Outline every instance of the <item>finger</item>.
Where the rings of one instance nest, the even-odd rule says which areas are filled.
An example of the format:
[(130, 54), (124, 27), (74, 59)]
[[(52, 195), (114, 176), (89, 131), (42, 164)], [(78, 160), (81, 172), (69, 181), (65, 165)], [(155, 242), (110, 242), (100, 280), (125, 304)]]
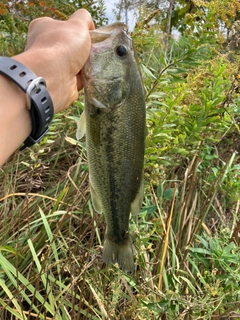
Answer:
[(83, 87), (83, 85), (81, 79), (81, 74), (80, 76), (81, 71), (77, 74), (76, 78), (77, 76), (77, 88), (79, 92)]
[(94, 23), (90, 14), (86, 9), (79, 9), (71, 15), (68, 21), (73, 22), (74, 22), (78, 23), (83, 21), (88, 23), (87, 24), (90, 31), (91, 30), (95, 29)]

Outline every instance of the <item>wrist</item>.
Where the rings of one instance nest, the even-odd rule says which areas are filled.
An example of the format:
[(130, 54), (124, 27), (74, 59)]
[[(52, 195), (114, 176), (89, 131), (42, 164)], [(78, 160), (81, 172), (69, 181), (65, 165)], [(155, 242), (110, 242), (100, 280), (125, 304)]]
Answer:
[[(57, 87), (56, 83), (54, 84), (53, 74), (51, 64), (49, 63), (49, 59), (50, 53), (46, 52), (46, 49), (42, 52), (38, 50), (28, 50), (18, 55), (12, 57), (13, 59), (18, 61), (28, 68), (33, 72), (34, 72), (37, 77), (41, 77), (45, 80), (47, 89), (52, 99), (54, 107), (54, 112), (56, 112), (55, 108), (55, 104), (57, 101)], [(49, 57), (46, 60), (45, 57)]]
[(67, 74), (63, 74), (63, 67), (58, 60), (58, 55), (51, 49), (36, 49), (32, 48), (12, 58), (22, 63), (36, 74), (36, 76), (41, 77), (45, 79), (47, 88), (50, 95), (52, 99), (54, 107), (54, 113), (60, 112), (64, 108), (71, 104), (74, 99), (71, 98), (69, 99), (70, 92), (65, 89), (73, 86), (68, 83), (68, 79)]

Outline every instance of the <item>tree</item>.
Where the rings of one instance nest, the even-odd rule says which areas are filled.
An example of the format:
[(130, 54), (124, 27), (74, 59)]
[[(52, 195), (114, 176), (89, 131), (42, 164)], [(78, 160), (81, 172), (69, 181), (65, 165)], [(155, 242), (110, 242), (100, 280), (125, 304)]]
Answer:
[[(166, 45), (168, 40), (168, 39), (173, 30), (177, 30), (182, 33), (185, 30), (191, 29), (196, 31), (198, 29), (210, 28), (213, 31), (217, 30), (224, 31), (227, 35), (234, 22), (239, 19), (240, 5), (239, 0), (203, 0), (201, 1), (191, 0), (136, 0), (131, 2), (127, 0), (118, 0), (114, 12), (118, 20), (122, 19), (127, 23), (129, 22), (129, 18), (131, 15), (135, 15), (138, 21), (147, 21), (146, 25), (152, 24), (156, 24), (161, 31), (167, 35), (166, 40)], [(153, 20), (149, 21), (148, 17), (157, 9), (159, 10), (158, 14), (153, 16)]]

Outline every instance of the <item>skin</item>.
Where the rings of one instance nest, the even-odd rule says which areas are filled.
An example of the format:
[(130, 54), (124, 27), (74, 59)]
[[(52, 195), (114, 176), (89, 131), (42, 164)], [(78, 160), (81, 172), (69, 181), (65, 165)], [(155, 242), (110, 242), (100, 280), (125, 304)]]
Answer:
[[(58, 21), (47, 17), (35, 19), (30, 23), (25, 51), (18, 55), (11, 57), (22, 63), (34, 72), (38, 76), (42, 76), (45, 80), (54, 105), (54, 112), (58, 113), (67, 107), (78, 98), (78, 91), (83, 88), (80, 78), (80, 72), (86, 61), (90, 52), (91, 44), (89, 30), (94, 29), (94, 24), (88, 10), (80, 9), (71, 16), (68, 21)], [(8, 158), (23, 142), (28, 137), (31, 132), (31, 123), (30, 114), (26, 105), (26, 96), (11, 80), (0, 74), (0, 167)]]

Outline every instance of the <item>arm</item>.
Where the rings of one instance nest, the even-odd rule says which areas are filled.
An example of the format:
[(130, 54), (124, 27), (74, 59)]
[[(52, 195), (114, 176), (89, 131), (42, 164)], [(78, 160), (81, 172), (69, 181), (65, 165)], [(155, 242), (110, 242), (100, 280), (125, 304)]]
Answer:
[[(13, 59), (17, 60), (33, 71), (36, 75), (44, 78), (47, 84), (47, 88), (51, 96), (54, 106), (54, 113), (59, 112), (70, 105), (78, 96), (78, 92), (82, 87), (80, 80), (79, 73), (86, 61), (90, 51), (91, 42), (89, 32), (94, 26), (89, 13), (85, 10), (81, 9), (76, 12), (70, 17), (68, 21), (59, 21), (48, 18), (40, 18), (35, 20), (30, 24), (27, 39), (26, 50), (22, 53), (13, 57)], [(28, 137), (31, 132), (31, 121), (29, 112), (26, 105), (26, 96), (13, 82), (0, 74), (0, 167), (7, 159), (23, 142)]]

